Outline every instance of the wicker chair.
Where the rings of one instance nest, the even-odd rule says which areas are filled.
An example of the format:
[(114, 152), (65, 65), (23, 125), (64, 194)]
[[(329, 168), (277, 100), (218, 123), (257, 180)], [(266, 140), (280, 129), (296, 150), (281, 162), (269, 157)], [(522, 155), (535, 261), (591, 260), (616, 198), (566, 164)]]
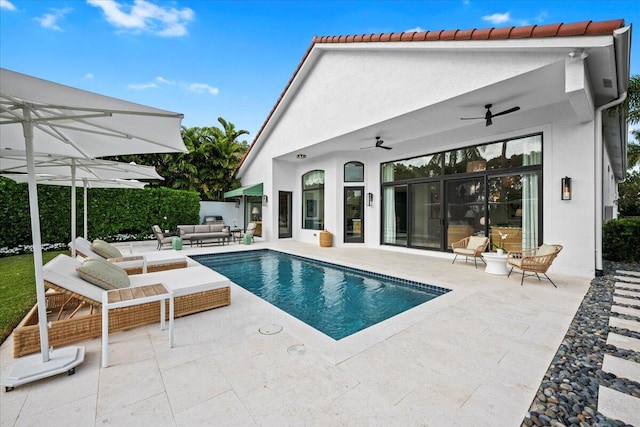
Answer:
[[(558, 254), (564, 247), (556, 244), (549, 245), (545, 244), (539, 247), (517, 252), (508, 252), (507, 262), (511, 267), (508, 277), (515, 267), (522, 271), (521, 286), (525, 276), (531, 276), (535, 275), (540, 281), (539, 273), (542, 273), (550, 281), (553, 286), (557, 288), (554, 282), (548, 277), (546, 273), (549, 268)], [(525, 272), (530, 272), (534, 274), (525, 274)]]
[(490, 238), (482, 236), (470, 236), (451, 244), (451, 247), (455, 256), (452, 264), (455, 263), (458, 255), (465, 255), (465, 261), (466, 263), (469, 257), (473, 257), (475, 266), (477, 269), (477, 258), (479, 257), (484, 262), (481, 256), (486, 249)]

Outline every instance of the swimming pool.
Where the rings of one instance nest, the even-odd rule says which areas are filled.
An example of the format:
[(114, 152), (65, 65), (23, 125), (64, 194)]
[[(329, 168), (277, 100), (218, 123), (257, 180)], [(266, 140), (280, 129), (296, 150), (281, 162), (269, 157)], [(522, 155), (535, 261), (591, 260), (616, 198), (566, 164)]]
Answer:
[(443, 288), (346, 267), (271, 250), (254, 250), (230, 253), (191, 256), (197, 261), (228, 277), (233, 282), (336, 340), (343, 338), (430, 300), (449, 291)]

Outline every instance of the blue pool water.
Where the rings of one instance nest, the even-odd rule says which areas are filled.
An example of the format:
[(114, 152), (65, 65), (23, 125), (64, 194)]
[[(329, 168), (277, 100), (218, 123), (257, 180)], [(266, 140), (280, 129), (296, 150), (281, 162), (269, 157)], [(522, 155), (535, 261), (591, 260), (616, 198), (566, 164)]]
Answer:
[(195, 260), (226, 276), (235, 283), (336, 340), (343, 338), (430, 300), (449, 291), (443, 288), (377, 274), (269, 250), (256, 250), (231, 253), (193, 256)]

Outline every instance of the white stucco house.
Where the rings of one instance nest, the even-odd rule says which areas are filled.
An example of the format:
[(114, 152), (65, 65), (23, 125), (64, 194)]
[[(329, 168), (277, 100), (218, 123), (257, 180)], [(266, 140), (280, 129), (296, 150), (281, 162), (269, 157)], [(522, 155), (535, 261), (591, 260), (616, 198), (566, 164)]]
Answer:
[(228, 198), (238, 198), (246, 221), (259, 223), (258, 236), (267, 241), (286, 239), (316, 243), (322, 228), (334, 233), (333, 246), (385, 247), (394, 251), (449, 252), (451, 243), (469, 235), (489, 235), (493, 242), (508, 249), (531, 248), (547, 242), (565, 246), (550, 271), (590, 277), (602, 270), (602, 221), (616, 216), (617, 182), (625, 177), (627, 129), (623, 113), (614, 107), (624, 101), (629, 81), (631, 28), (621, 20), (606, 21), (476, 30), (435, 31), (314, 38), (309, 49), (260, 130), (237, 172), (243, 187), (228, 193)]

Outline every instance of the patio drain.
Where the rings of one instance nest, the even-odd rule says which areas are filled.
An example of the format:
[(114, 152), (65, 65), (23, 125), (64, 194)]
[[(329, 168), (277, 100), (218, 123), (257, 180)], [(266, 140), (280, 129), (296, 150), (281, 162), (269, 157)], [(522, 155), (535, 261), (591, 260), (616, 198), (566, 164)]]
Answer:
[(287, 352), (292, 355), (303, 355), (306, 351), (304, 344), (300, 344), (296, 345), (292, 345), (288, 347)]
[(259, 332), (264, 335), (271, 335), (276, 334), (282, 331), (283, 328), (282, 325), (274, 324), (269, 324), (271, 325), (264, 326), (259, 329)]

